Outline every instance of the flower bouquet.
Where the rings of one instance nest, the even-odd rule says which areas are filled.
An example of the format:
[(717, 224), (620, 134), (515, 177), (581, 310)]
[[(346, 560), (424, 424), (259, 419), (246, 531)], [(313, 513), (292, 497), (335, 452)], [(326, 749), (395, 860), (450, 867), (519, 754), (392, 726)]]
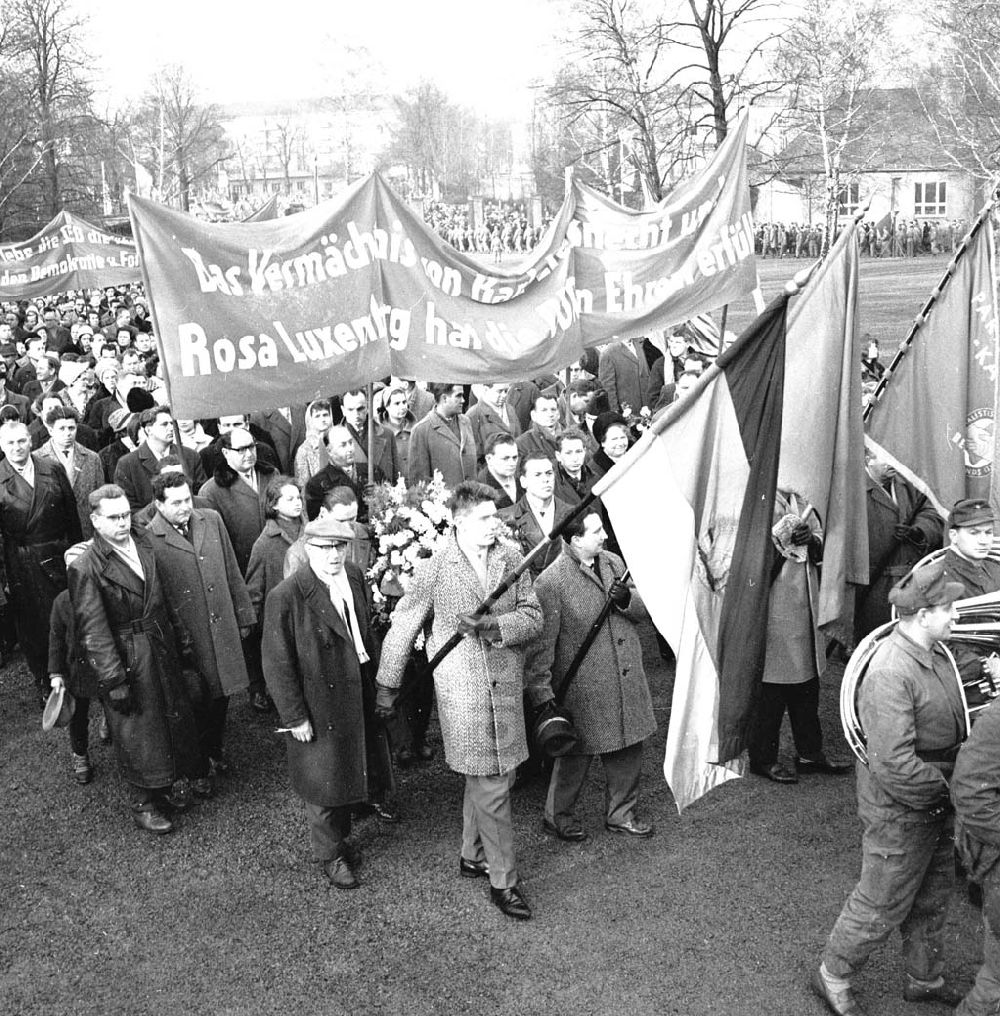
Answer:
[(394, 484), (382, 483), (375, 488), (368, 500), (369, 524), (377, 559), (367, 573), (373, 596), (375, 625), (385, 631), (388, 627), (392, 611), (404, 592), (418, 560), (429, 557), (444, 544), (451, 530), (452, 520), (446, 504), (451, 492), (445, 485), (440, 473), (436, 470), (431, 481), (422, 481), (409, 486), (402, 477)]

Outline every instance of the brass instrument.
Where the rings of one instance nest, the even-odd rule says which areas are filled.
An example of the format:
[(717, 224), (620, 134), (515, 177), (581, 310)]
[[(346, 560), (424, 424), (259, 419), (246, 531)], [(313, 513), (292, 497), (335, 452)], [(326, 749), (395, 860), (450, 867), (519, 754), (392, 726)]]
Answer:
[[(978, 713), (1000, 694), (1000, 684), (992, 675), (986, 663), (988, 658), (1000, 653), (1000, 591), (956, 601), (955, 606), (960, 616), (952, 629), (952, 635), (944, 647), (959, 687), (965, 712), (967, 732)], [(879, 645), (893, 630), (897, 622), (895, 618), (891, 621), (874, 630), (859, 643), (845, 668), (840, 695), (840, 713), (846, 740), (857, 758), (867, 766), (866, 738), (857, 713), (857, 696), (869, 664)], [(922, 559), (915, 567), (938, 560), (945, 551), (939, 550)], [(999, 554), (996, 545), (990, 556)]]

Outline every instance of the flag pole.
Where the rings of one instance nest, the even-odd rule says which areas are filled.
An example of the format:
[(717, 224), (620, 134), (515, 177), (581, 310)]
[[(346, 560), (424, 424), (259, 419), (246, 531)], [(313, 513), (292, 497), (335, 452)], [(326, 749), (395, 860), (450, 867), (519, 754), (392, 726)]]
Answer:
[(367, 456), (368, 458), (367, 467), (368, 484), (374, 484), (374, 451), (375, 423), (373, 409), (373, 383), (368, 383), (366, 387), (367, 414), (368, 418), (367, 437)]
[(986, 223), (1000, 196), (1000, 189), (994, 189), (992, 196), (983, 208), (959, 245), (940, 280), (933, 290), (914, 321), (872, 394), (872, 399), (864, 409), (863, 420), (867, 422), (878, 402), (884, 393), (894, 373), (898, 368), (920, 329), (924, 324), (947, 284), (953, 276), (958, 264), (981, 227)]

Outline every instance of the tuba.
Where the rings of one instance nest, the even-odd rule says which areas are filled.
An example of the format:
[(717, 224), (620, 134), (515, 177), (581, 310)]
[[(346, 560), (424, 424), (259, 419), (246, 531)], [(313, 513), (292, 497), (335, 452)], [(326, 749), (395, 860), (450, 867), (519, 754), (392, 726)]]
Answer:
[[(952, 627), (952, 634), (944, 648), (960, 691), (965, 714), (967, 732), (978, 714), (1000, 694), (1000, 686), (985, 665), (985, 658), (1000, 652), (1000, 591), (954, 602), (960, 618)], [(845, 669), (840, 692), (840, 714), (846, 740), (857, 758), (866, 766), (868, 761), (865, 735), (857, 711), (858, 694), (869, 665), (879, 646), (895, 627), (896, 617), (891, 621), (874, 630), (859, 643)], [(945, 551), (938, 550), (925, 557), (913, 567), (918, 567), (939, 559)], [(961, 669), (955, 655), (963, 661)], [(990, 556), (999, 553), (996, 547)]]

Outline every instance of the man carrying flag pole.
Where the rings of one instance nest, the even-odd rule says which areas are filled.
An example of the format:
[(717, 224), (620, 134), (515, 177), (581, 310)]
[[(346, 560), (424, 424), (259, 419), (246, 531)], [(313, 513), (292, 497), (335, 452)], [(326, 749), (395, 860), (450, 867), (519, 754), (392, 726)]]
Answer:
[[(766, 588), (771, 565), (771, 525), (781, 435), (788, 292), (772, 303), (749, 329), (706, 371), (689, 395), (672, 406), (594, 490), (610, 512), (623, 552), (655, 623), (674, 648), (678, 661), (664, 772), (680, 809), (713, 787), (741, 774), (739, 759), (746, 745), (755, 674), (763, 661), (767, 603)], [(651, 546), (645, 536), (652, 504), (672, 537)]]

